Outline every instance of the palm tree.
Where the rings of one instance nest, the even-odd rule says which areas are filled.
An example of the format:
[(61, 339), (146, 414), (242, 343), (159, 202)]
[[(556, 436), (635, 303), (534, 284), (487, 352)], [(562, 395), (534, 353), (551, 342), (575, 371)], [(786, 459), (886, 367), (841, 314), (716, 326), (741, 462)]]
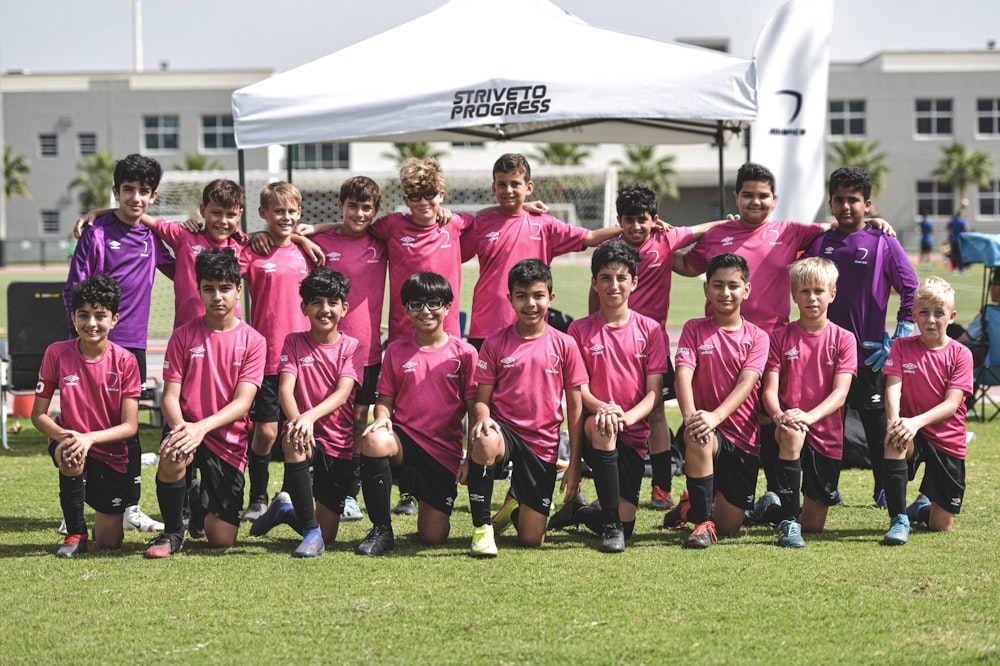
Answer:
[(625, 160), (613, 160), (611, 164), (619, 168), (620, 179), (630, 184), (644, 184), (655, 191), (659, 199), (670, 198), (675, 200), (679, 199), (679, 191), (673, 179), (676, 174), (674, 167), (675, 155), (668, 155), (657, 158), (655, 154), (656, 146), (629, 145), (625, 147)]
[(171, 167), (175, 170), (184, 171), (214, 171), (221, 170), (225, 167), (221, 162), (215, 159), (210, 160), (207, 156), (197, 153), (185, 153), (183, 164), (176, 163)]
[(993, 171), (993, 165), (989, 153), (980, 150), (969, 151), (964, 144), (957, 141), (942, 147), (943, 156), (938, 166), (932, 173), (941, 183), (951, 185), (957, 193), (960, 202), (966, 200), (966, 191), (969, 185), (989, 186)]
[(883, 192), (886, 185), (886, 179), (890, 169), (886, 162), (887, 157), (884, 152), (879, 152), (879, 141), (866, 142), (862, 140), (857, 141), (845, 139), (840, 144), (831, 144), (832, 153), (828, 157), (828, 161), (832, 163), (835, 167), (856, 166), (866, 170), (872, 178), (872, 198), (877, 199), (879, 194)]
[(110, 194), (113, 186), (113, 173), (117, 162), (110, 151), (98, 151), (92, 155), (83, 158), (77, 167), (79, 174), (69, 185), (69, 190), (81, 189), (77, 196), (81, 212), (85, 212), (108, 207)]
[(6, 145), (4, 149), (4, 190), (6, 199), (10, 199), (17, 195), (29, 200), (32, 198), (26, 182), (25, 177), (31, 170), (30, 163), (26, 157), (15, 153), (12, 146)]
[(415, 142), (411, 143), (394, 143), (395, 152), (383, 152), (380, 157), (396, 162), (397, 167), (401, 167), (410, 159), (427, 159), (429, 158), (437, 160), (447, 155), (447, 151), (436, 150), (431, 148), (429, 143), (425, 142)]
[(585, 150), (579, 144), (565, 143), (548, 143), (546, 144), (537, 144), (537, 152), (529, 155), (531, 159), (536, 161), (540, 164), (545, 164), (557, 166), (581, 166), (592, 154), (589, 150)]

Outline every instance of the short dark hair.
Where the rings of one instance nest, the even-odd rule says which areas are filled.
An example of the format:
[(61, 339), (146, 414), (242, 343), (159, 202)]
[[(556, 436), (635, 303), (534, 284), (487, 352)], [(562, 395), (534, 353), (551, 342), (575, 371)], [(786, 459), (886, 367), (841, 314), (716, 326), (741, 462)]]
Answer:
[(130, 154), (116, 163), (113, 178), (113, 187), (117, 191), (122, 183), (132, 181), (137, 181), (156, 191), (162, 177), (162, 167), (155, 159), (136, 154)]
[(774, 174), (767, 168), (759, 164), (748, 162), (740, 167), (737, 173), (736, 188), (737, 194), (740, 190), (746, 181), (762, 182), (770, 184), (772, 193), (776, 194), (776, 186)]
[(207, 205), (213, 203), (227, 208), (235, 208), (244, 209), (246, 204), (246, 200), (244, 188), (234, 181), (227, 179), (215, 179), (207, 184), (203, 190), (202, 197), (202, 204)]
[(364, 202), (371, 201), (374, 207), (380, 207), (381, 199), (381, 191), (379, 185), (371, 178), (364, 176), (355, 176), (344, 181), (341, 186), (339, 193), (339, 203), (345, 203), (347, 199), (353, 199), (359, 202)]
[(229, 248), (211, 248), (200, 252), (195, 261), (195, 273), (199, 285), (202, 280), (230, 282), (239, 286), (241, 276), (239, 263), (233, 250)]
[(547, 286), (549, 293), (552, 293), (553, 285), (551, 269), (545, 263), (538, 259), (527, 259), (520, 261), (511, 268), (508, 275), (508, 291), (513, 293), (515, 285), (528, 286), (537, 282), (545, 282)]
[(121, 295), (121, 290), (117, 282), (110, 276), (103, 274), (95, 274), (81, 281), (71, 289), (71, 304), (74, 312), (86, 304), (102, 306), (114, 314), (118, 314)]
[(405, 281), (400, 290), (401, 300), (404, 305), (410, 301), (440, 299), (446, 304), (451, 304), (454, 298), (453, 291), (449, 282), (444, 276), (434, 272), (425, 271), (413, 274)]
[(620, 187), (618, 191), (616, 201), (616, 208), (618, 216), (633, 215), (641, 215), (648, 212), (652, 218), (657, 216), (657, 195), (650, 187), (639, 184)]
[(715, 272), (722, 269), (737, 268), (740, 270), (744, 282), (749, 282), (750, 274), (750, 270), (744, 258), (738, 254), (730, 253), (724, 253), (713, 256), (708, 262), (706, 268), (706, 280), (710, 280)]
[(492, 175), (495, 181), (496, 173), (512, 173), (520, 171), (524, 172), (526, 182), (531, 180), (531, 168), (527, 159), (524, 155), (516, 153), (506, 153), (496, 160), (493, 167)]
[(637, 269), (640, 259), (638, 251), (622, 239), (614, 239), (602, 244), (595, 249), (592, 256), (591, 267), (592, 277), (596, 278), (600, 270), (614, 264), (623, 264), (634, 279), (637, 275)]
[(837, 169), (832, 173), (829, 180), (828, 193), (831, 198), (836, 190), (842, 188), (858, 191), (862, 193), (863, 197), (866, 201), (871, 198), (872, 184), (872, 179), (869, 173), (861, 167), (853, 166), (845, 166)]
[(331, 300), (345, 302), (350, 289), (349, 280), (341, 273), (326, 267), (316, 267), (300, 282), (299, 294), (303, 303), (308, 303), (317, 297), (323, 297)]

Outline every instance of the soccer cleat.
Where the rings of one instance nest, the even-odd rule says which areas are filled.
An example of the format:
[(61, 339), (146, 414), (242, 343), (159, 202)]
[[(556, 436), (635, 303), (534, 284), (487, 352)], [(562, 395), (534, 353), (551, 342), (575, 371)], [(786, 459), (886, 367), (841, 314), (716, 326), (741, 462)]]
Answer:
[(301, 544), (293, 551), (292, 556), (298, 558), (314, 558), (326, 551), (321, 529), (318, 527), (311, 530), (307, 531)]
[(662, 527), (665, 529), (681, 529), (685, 527), (687, 523), (687, 517), (690, 507), (689, 492), (685, 490), (682, 494), (679, 502), (665, 514)]
[(748, 527), (766, 525), (772, 523), (769, 517), (770, 512), (776, 508), (780, 508), (781, 504), (779, 496), (775, 492), (768, 491), (763, 494), (749, 511), (745, 511), (744, 525)]
[(833, 505), (844, 505), (844, 499), (842, 494), (839, 488), (835, 490), (833, 500)]
[(692, 532), (685, 541), (684, 546), (686, 548), (704, 549), (717, 542), (717, 536), (714, 523), (713, 521), (706, 521), (696, 525)]
[(272, 529), (278, 525), (286, 521), (289, 513), (294, 511), (290, 496), (287, 492), (282, 491), (276, 494), (267, 510), (252, 522), (249, 532), (251, 536), (257, 537), (265, 535)]
[(805, 548), (805, 542), (801, 534), (801, 525), (795, 520), (782, 520), (777, 529), (783, 533), (779, 538), (778, 545), (785, 548)]
[(65, 540), (56, 553), (57, 558), (71, 558), (83, 554), (89, 554), (89, 542), (87, 534), (72, 534), (66, 536)]
[(351, 522), (363, 520), (363, 514), (356, 499), (354, 497), (348, 496), (345, 500), (344, 508), (340, 520), (343, 522)]
[(600, 548), (601, 552), (608, 553), (619, 553), (625, 551), (625, 538), (621, 522), (616, 522), (604, 525), (601, 537), (602, 541)]
[(911, 530), (910, 523), (906, 514), (899, 514), (891, 518), (890, 527), (883, 539), (883, 545), (903, 545), (907, 543), (909, 534)]
[(391, 525), (374, 525), (356, 550), (356, 554), (361, 555), (380, 556), (394, 548), (394, 537)]
[(652, 488), (651, 495), (650, 508), (654, 510), (663, 511), (669, 511), (674, 505), (670, 492), (662, 489), (658, 486), (654, 485)]
[(124, 531), (155, 532), (160, 531), (164, 529), (164, 524), (151, 518), (151, 517), (142, 512), (138, 505), (126, 507), (123, 517), (123, 527)]
[(164, 532), (160, 532), (153, 540), (145, 552), (145, 557), (151, 559), (157, 559), (170, 557), (171, 555), (181, 551), (183, 546), (183, 536), (174, 535)]
[(547, 526), (547, 531), (561, 530), (578, 524), (574, 519), (576, 512), (582, 507), (586, 505), (585, 498), (581, 492), (578, 496), (571, 501), (563, 504), (563, 506), (550, 517)]
[(912, 503), (906, 508), (905, 512), (911, 526), (921, 522), (920, 514), (925, 507), (930, 507), (931, 502), (927, 497), (922, 494), (920, 494), (913, 503)]
[(417, 515), (419, 510), (417, 501), (415, 497), (408, 493), (401, 493), (398, 503), (392, 510), (393, 514), (400, 515)]
[(519, 506), (519, 501), (510, 495), (506, 495), (504, 504), (492, 518), (492, 524), (496, 533), (503, 533), (508, 527), (512, 525), (512, 514)]
[(880, 489), (873, 494), (873, 502), (877, 508), (887, 509), (888, 507), (884, 489)]
[(254, 522), (264, 514), (268, 508), (268, 503), (267, 496), (265, 495), (251, 500), (247, 508), (243, 513), (242, 520), (249, 522)]
[(492, 558), (497, 556), (497, 549), (494, 536), (494, 526), (488, 523), (480, 526), (474, 526), (471, 546), (469, 555), (478, 558)]

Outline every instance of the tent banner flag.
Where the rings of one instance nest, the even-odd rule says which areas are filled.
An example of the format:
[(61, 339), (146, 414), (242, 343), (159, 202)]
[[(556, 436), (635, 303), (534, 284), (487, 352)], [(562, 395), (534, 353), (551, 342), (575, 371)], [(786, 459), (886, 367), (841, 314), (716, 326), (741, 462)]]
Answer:
[(778, 202), (770, 219), (812, 223), (825, 197), (826, 166), (825, 161), (825, 130), (833, 8), (833, 0), (790, 0), (777, 10), (762, 30), (754, 50), (758, 79), (758, 117), (751, 127), (751, 160), (767, 167), (775, 174)]

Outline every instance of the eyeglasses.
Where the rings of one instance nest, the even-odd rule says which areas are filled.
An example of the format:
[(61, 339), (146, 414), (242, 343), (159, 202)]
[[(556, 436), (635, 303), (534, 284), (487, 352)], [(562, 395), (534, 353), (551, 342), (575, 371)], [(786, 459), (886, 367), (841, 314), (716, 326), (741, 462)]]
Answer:
[(420, 312), (426, 307), (429, 311), (434, 312), (439, 310), (446, 305), (442, 299), (431, 299), (424, 301), (411, 301), (405, 304), (405, 308), (409, 311), (416, 312)]
[(431, 201), (439, 195), (439, 191), (430, 191), (426, 192), (409, 192), (404, 195), (407, 200), (411, 202), (417, 202), (421, 200)]

